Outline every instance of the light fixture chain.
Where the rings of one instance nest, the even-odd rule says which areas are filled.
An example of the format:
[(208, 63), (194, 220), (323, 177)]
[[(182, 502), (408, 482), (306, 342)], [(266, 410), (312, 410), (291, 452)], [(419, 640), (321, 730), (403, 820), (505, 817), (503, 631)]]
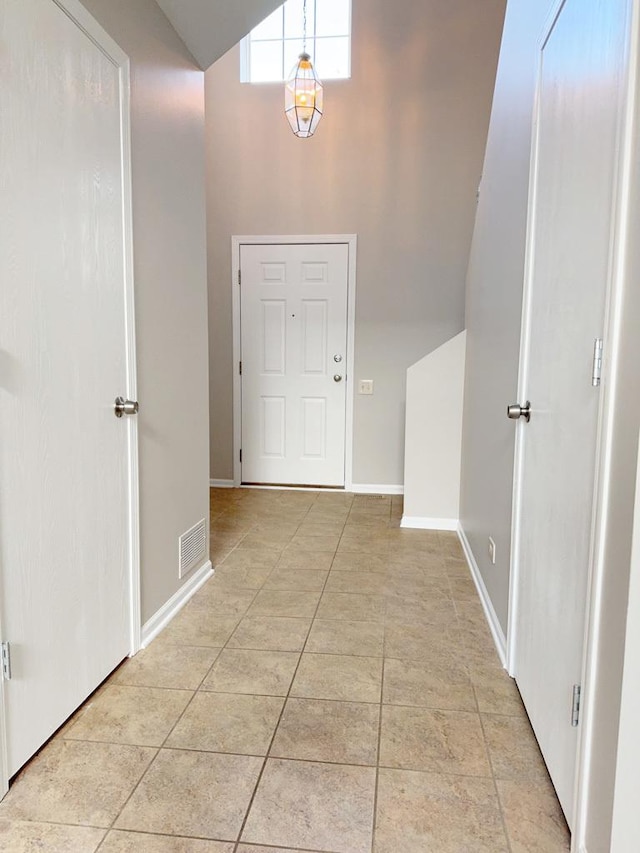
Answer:
[(306, 53), (307, 37), (307, 0), (303, 0), (303, 52)]

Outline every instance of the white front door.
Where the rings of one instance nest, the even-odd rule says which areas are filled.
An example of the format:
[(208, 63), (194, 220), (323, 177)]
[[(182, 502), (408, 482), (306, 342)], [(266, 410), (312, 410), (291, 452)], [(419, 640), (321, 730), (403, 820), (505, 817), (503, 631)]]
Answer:
[(240, 251), (241, 289), (242, 431), (242, 483), (324, 486), (345, 486), (345, 447), (348, 274), (348, 244), (288, 244), (284, 245), (242, 245)]
[(134, 452), (135, 428), (130, 418), (115, 418), (114, 399), (132, 389), (133, 366), (127, 366), (125, 244), (123, 135), (121, 70), (70, 15), (75, 8), (87, 27), (88, 14), (73, 0), (68, 0), (69, 15), (54, 0), (0, 0), (0, 166), (2, 194), (0, 213), (0, 559), (2, 640), (10, 643), (12, 679), (3, 683), (8, 772), (12, 776), (130, 651), (130, 558), (129, 453)]
[(517, 608), (515, 615), (515, 677), (566, 817), (572, 823), (577, 728), (571, 725), (573, 688), (581, 683), (601, 391), (592, 384), (594, 340), (603, 336), (612, 244), (614, 195), (626, 61), (627, 0), (566, 0), (541, 49), (530, 208), (528, 296), (526, 300), (520, 404), (531, 400), (531, 423), (520, 422), (519, 534)]

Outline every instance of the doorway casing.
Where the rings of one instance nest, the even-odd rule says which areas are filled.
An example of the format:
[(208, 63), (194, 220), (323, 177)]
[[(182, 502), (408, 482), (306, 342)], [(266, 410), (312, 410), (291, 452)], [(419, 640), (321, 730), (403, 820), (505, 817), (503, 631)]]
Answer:
[(232, 236), (232, 284), (233, 348), (233, 436), (234, 472), (233, 485), (240, 488), (242, 481), (242, 471), (240, 457), (242, 442), (242, 388), (239, 367), (241, 359), (241, 307), (239, 276), (241, 246), (246, 245), (287, 245), (340, 244), (348, 246), (347, 297), (346, 408), (345, 427), (345, 491), (351, 491), (353, 484), (353, 441), (354, 395), (355, 326), (356, 269), (357, 235), (352, 234), (334, 235), (292, 235)]

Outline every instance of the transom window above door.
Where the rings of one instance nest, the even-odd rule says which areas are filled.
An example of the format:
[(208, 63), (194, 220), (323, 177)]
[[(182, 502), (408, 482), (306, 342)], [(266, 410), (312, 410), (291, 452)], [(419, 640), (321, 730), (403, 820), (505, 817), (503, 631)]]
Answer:
[[(303, 50), (303, 35), (304, 27), (303, 0), (288, 0), (251, 31), (241, 43), (241, 81), (250, 83), (277, 82), (285, 80)], [(307, 49), (321, 80), (350, 78), (351, 33), (351, 0), (307, 0)]]

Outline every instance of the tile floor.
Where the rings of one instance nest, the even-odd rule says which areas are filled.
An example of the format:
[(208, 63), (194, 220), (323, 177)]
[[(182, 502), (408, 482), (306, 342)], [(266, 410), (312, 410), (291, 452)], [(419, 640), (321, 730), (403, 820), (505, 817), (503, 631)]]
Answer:
[(568, 833), (517, 692), (499, 664), (455, 534), (400, 530), (401, 498), (306, 492), (211, 490), (212, 556), (217, 572), (150, 647), (122, 665), (18, 777), (0, 808), (0, 849), (6, 853), (238, 853), (504, 853), (558, 853), (569, 850)]

